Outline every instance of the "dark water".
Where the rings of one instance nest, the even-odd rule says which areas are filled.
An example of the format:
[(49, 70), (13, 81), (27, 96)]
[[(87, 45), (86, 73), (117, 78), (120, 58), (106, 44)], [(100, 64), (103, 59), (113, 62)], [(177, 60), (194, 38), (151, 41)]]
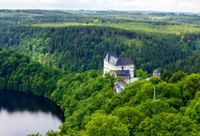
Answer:
[(0, 136), (25, 136), (31, 133), (32, 134), (38, 133), (38, 132), (43, 135), (49, 130), (53, 130), (57, 131), (62, 123), (63, 121), (63, 114), (59, 108), (57, 107), (55, 103), (42, 97), (39, 97), (31, 94), (27, 94), (10, 91), (0, 91)]

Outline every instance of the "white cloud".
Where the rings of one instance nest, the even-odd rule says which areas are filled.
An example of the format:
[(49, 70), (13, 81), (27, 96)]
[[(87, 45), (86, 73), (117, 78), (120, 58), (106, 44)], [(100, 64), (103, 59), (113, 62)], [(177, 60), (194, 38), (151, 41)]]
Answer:
[(200, 0), (0, 0), (0, 8), (3, 9), (7, 8), (12, 9), (64, 9), (85, 9), (102, 10), (106, 10), (110, 9), (117, 10), (143, 10), (148, 11), (146, 10), (161, 11), (167, 11), (192, 12), (196, 12), (200, 13)]

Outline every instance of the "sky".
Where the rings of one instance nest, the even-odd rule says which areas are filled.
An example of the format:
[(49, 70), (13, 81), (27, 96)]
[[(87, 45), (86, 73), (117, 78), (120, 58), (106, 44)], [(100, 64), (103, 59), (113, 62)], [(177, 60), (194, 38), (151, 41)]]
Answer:
[(118, 10), (145, 11), (154, 11), (175, 12), (189, 12), (200, 13), (200, 0), (0, 0), (0, 9), (66, 9), (64, 10), (70, 9), (77, 10), (81, 9), (96, 10)]

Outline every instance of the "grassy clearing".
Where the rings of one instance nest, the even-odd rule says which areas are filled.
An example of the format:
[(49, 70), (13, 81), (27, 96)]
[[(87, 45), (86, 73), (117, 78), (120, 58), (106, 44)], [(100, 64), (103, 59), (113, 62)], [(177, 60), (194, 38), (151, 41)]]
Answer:
[(108, 27), (122, 29), (132, 31), (139, 31), (149, 33), (156, 33), (167, 34), (171, 34), (182, 35), (187, 33), (191, 33), (195, 34), (196, 33), (200, 33), (200, 26), (198, 25), (175, 24), (177, 25), (169, 24), (164, 25), (162, 24), (153, 24), (149, 23), (133, 22), (135, 23), (115, 24), (104, 24), (96, 23), (98, 24), (91, 23), (85, 24), (87, 23), (64, 23), (58, 24), (60, 23), (54, 24), (55, 23), (39, 24), (35, 24), (31, 26), (35, 27), (50, 28), (55, 28), (72, 27), (76, 26), (79, 27), (91, 26), (96, 27)]

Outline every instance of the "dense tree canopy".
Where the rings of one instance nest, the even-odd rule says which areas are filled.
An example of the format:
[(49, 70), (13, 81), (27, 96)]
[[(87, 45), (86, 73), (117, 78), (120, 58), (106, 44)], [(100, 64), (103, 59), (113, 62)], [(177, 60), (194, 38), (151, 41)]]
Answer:
[[(10, 51), (0, 50), (0, 72), (1, 90), (11, 90), (29, 92), (39, 95), (45, 96), (53, 100), (59, 104), (64, 112), (65, 116), (65, 121), (61, 127), (59, 134), (78, 135), (132, 135), (150, 135), (155, 134), (160, 135), (164, 134), (169, 135), (198, 135), (200, 117), (199, 116), (199, 108), (200, 74), (184, 75), (184, 78), (177, 78), (173, 75), (171, 79), (175, 78), (176, 83), (168, 83), (159, 79), (153, 78), (149, 81), (141, 80), (128, 85), (122, 93), (118, 94), (113, 91), (112, 87), (115, 80), (109, 76), (103, 77), (96, 71), (90, 71), (79, 73), (61, 74), (60, 70), (54, 70), (37, 63), (35, 63), (26, 56)], [(156, 92), (156, 100), (153, 99), (153, 92), (155, 86)], [(58, 133), (50, 131), (47, 135), (57, 135)]]
[(128, 129), (126, 125), (121, 123), (121, 122), (117, 117), (110, 115), (109, 116), (98, 114), (94, 114), (92, 117), (91, 121), (87, 124), (86, 129), (86, 135), (91, 136), (93, 136), (95, 134), (97, 136), (129, 136), (129, 134)]
[[(103, 18), (89, 17), (81, 16), (76, 14), (66, 13), (59, 11), (30, 11), (32, 10), (24, 11), (0, 11), (0, 17), (5, 24), (9, 26), (0, 26), (0, 47), (14, 50), (29, 56), (34, 60), (40, 63), (51, 67), (52, 68), (59, 68), (63, 70), (71, 72), (78, 71), (82, 72), (86, 70), (97, 69), (101, 69), (103, 65), (103, 59), (108, 51), (116, 51), (118, 55), (129, 57), (131, 58), (138, 69), (141, 68), (150, 73), (157, 68), (162, 68), (167, 69), (173, 72), (180, 70), (188, 73), (199, 72), (200, 67), (199, 63), (199, 50), (200, 52), (199, 44), (200, 30), (198, 26), (178, 24), (171, 24), (140, 21), (140, 22), (132, 20), (132, 23), (115, 19), (111, 19), (111, 20)], [(32, 16), (32, 20), (29, 20), (28, 16)], [(18, 25), (14, 24), (16, 20), (19, 24)], [(95, 20), (100, 20), (97, 24)], [(7, 21), (12, 22), (10, 24), (5, 21)], [(68, 23), (62, 23), (66, 21)]]
[[(108, 135), (115, 136), (172, 135), (176, 136), (191, 135), (199, 135), (200, 125), (200, 73), (199, 53), (200, 51), (200, 30), (198, 25), (178, 24), (181, 22), (187, 22), (192, 19), (198, 24), (199, 22), (199, 17), (188, 17), (184, 21), (181, 16), (170, 14), (163, 14), (159, 13), (158, 17), (162, 17), (169, 22), (173, 22), (173, 24), (165, 23), (157, 21), (150, 21), (149, 19), (133, 20), (129, 13), (115, 12), (111, 12), (111, 18), (106, 17), (107, 12), (99, 12), (91, 17), (87, 17), (92, 13), (78, 15), (59, 11), (42, 11), (38, 10), (34, 11), (30, 10), (12, 11), (0, 10), (0, 49), (0, 68), (0, 90), (8, 90), (28, 92), (47, 97), (57, 103), (63, 110), (65, 117), (65, 121), (60, 128), (59, 132), (48, 131), (47, 136), (59, 136), (63, 135), (76, 136)], [(118, 95), (113, 89), (114, 82), (118, 80), (110, 75), (103, 76), (101, 71), (103, 64), (103, 59), (108, 51), (116, 51), (118, 55), (129, 57), (133, 60), (137, 70), (136, 72), (140, 80), (127, 85), (125, 89)], [(161, 70), (161, 79), (155, 77), (145, 80), (156, 67)], [(117, 17), (125, 15), (125, 20)]]

